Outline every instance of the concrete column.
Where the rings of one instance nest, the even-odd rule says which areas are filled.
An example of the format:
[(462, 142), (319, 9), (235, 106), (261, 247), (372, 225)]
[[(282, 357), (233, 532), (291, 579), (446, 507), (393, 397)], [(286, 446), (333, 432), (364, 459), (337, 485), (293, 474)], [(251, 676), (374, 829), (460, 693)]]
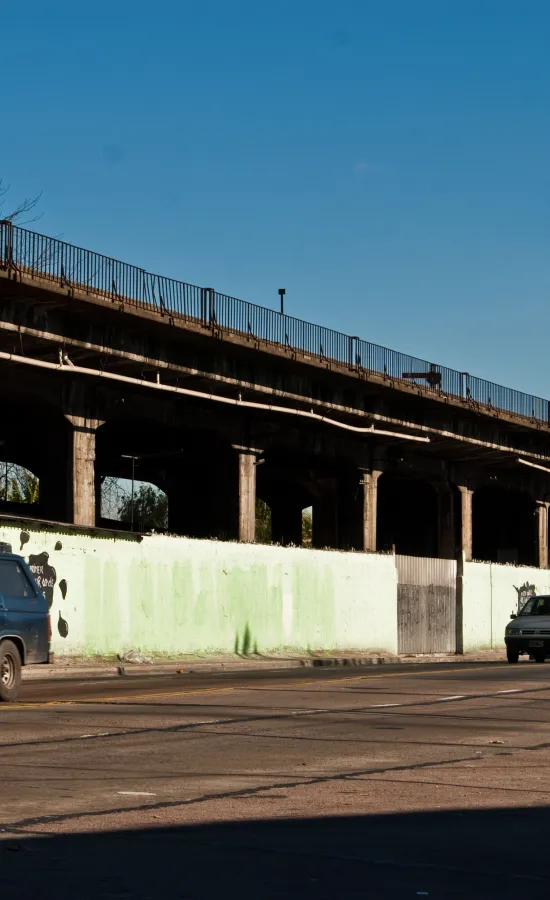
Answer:
[(438, 554), (440, 558), (451, 559), (455, 557), (456, 553), (455, 520), (454, 515), (454, 495), (452, 485), (443, 483), (433, 483), (438, 495)]
[(545, 501), (536, 501), (537, 519), (538, 551), (538, 567), (546, 570), (549, 566), (548, 525), (548, 515), (549, 503)]
[(375, 468), (362, 470), (362, 478), (360, 483), (363, 490), (363, 526), (362, 530), (363, 534), (362, 549), (366, 552), (376, 552), (377, 548), (377, 513), (378, 509), (377, 502), (378, 482), (379, 478), (382, 474), (382, 470)]
[(461, 499), (461, 534), (460, 549), (464, 556), (464, 561), (471, 561), (473, 550), (473, 530), (472, 507), (473, 489), (465, 485), (457, 485)]
[(72, 482), (72, 490), (70, 494), (72, 498), (72, 514), (70, 518), (73, 524), (94, 527), (96, 523), (95, 457), (96, 437), (96, 430), (103, 424), (101, 420), (66, 414), (66, 418), (73, 425), (69, 472)]
[(239, 541), (244, 542), (255, 542), (256, 536), (255, 520), (256, 516), (256, 472), (257, 458), (261, 452), (257, 449), (234, 445), (234, 449), (238, 452), (239, 500)]

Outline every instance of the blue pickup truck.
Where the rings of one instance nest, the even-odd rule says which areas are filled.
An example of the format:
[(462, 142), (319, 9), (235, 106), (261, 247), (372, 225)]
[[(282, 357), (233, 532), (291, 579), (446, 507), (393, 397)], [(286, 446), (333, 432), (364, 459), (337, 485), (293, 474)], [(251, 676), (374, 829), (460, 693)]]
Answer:
[(0, 701), (12, 701), (17, 699), (21, 682), (21, 670), (24, 665), (34, 663), (48, 663), (50, 656), (51, 628), (48, 601), (39, 588), (27, 564), (23, 558), (10, 552), (11, 548), (7, 545), (0, 544)]

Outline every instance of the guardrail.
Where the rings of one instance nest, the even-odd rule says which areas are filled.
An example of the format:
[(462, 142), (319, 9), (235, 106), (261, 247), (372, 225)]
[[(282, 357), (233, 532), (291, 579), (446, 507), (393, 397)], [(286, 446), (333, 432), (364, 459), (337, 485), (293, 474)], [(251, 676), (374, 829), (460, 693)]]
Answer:
[(459, 399), (481, 411), (503, 411), (537, 422), (549, 424), (549, 401), (492, 383), (466, 373), (403, 354), (366, 341), (286, 315), (270, 309), (222, 294), (210, 288), (204, 288), (156, 275), (137, 267), (29, 230), (0, 221), (0, 268), (19, 271), (86, 292), (102, 295), (109, 299), (142, 308), (154, 309), (171, 317), (200, 323), (209, 327), (238, 333), (260, 341), (308, 354), (318, 359), (340, 363), (352, 369), (374, 373), (395, 381), (415, 383), (436, 394)]

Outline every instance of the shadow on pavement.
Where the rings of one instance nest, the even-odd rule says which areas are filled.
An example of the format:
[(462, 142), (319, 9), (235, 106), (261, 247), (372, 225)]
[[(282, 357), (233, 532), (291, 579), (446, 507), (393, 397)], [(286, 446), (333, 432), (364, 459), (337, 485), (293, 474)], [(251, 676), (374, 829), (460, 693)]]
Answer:
[(521, 895), (537, 900), (550, 897), (550, 874), (547, 854), (550, 808), (531, 808), (306, 819), (290, 819), (38, 837), (10, 837), (0, 843), (0, 890), (3, 897), (67, 900), (147, 900), (177, 900), (241, 896), (272, 900), (359, 898), (445, 898), (516, 898)]

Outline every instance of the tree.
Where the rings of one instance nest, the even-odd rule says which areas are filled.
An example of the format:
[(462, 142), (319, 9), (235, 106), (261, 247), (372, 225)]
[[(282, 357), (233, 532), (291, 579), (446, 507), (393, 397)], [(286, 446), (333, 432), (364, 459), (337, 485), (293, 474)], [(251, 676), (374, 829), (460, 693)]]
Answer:
[(39, 479), (28, 470), (23, 467), (13, 463), (7, 463), (0, 464), (0, 500), (23, 504), (33, 504), (38, 502), (39, 498)]
[(259, 543), (267, 544), (271, 543), (272, 535), (271, 508), (262, 500), (257, 498), (256, 503), (256, 541)]
[[(10, 185), (4, 186), (2, 178), (0, 181), (0, 221), (14, 223), (30, 213), (35, 209), (42, 195), (42, 192), (33, 198), (24, 198), (22, 202), (12, 208), (10, 212), (5, 212), (6, 202), (4, 199), (10, 190)], [(36, 221), (42, 216), (41, 215), (35, 215), (31, 218), (19, 223), (21, 225), (26, 225)]]
[(133, 518), (134, 528), (139, 531), (164, 530), (168, 527), (168, 499), (165, 493), (154, 486), (147, 484), (142, 484), (135, 492), (133, 500), (133, 517), (132, 514), (132, 496), (126, 496), (117, 511), (121, 521), (131, 522)]
[(302, 542), (304, 547), (312, 547), (312, 509), (305, 509), (302, 514)]

